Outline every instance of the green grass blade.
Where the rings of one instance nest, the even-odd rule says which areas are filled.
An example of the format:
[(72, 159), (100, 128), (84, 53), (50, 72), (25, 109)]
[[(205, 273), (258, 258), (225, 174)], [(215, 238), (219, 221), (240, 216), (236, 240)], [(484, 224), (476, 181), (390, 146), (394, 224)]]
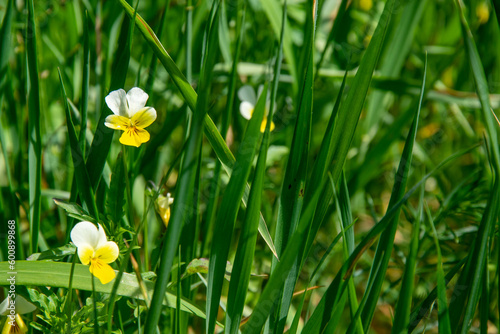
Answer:
[(66, 122), (71, 150), (72, 159), (75, 170), (75, 176), (79, 192), (86, 206), (89, 213), (98, 220), (99, 218), (98, 212), (93, 191), (89, 185), (91, 184), (89, 176), (79, 144), (72, 120), (67, 97), (62, 78), (61, 72), (59, 70), (59, 76), (62, 94), (64, 101), (66, 117)]
[[(68, 263), (47, 261), (16, 261), (16, 284), (20, 286), (44, 286), (68, 288), (69, 287), (72, 263)], [(123, 273), (120, 283), (117, 290), (117, 295), (143, 300), (144, 298), (140, 289), (139, 283), (135, 274)], [(91, 275), (87, 265), (75, 264), (72, 282), (73, 289), (92, 291)], [(181, 304), (181, 310), (193, 314), (201, 318), (205, 318), (205, 313), (187, 299), (182, 299)], [(9, 275), (8, 262), (0, 262), (0, 277), (2, 280), (1, 286), (7, 286)], [(109, 284), (104, 285), (98, 280), (95, 281), (95, 291), (102, 293), (111, 293), (113, 284)], [(165, 296), (164, 304), (169, 307), (175, 307), (177, 299), (175, 293), (167, 292)], [(151, 295), (154, 288), (154, 283), (147, 280), (143, 280), (147, 290)]]
[[(366, 333), (369, 328), (382, 286), (388, 266), (394, 243), (394, 239), (399, 220), (399, 214), (396, 214), (394, 219), (390, 224), (389, 228), (383, 232), (380, 238), (374, 258), (374, 264), (380, 264), (380, 271), (371, 271), (368, 284), (373, 281), (374, 283), (374, 288), (371, 293), (367, 296), (367, 303), (362, 312), (362, 319)], [(412, 154), (416, 136), (421, 109), (426, 79), (427, 68), (425, 66), (419, 105), (409, 132), (401, 158), (398, 170), (395, 176), (395, 180), (389, 204), (389, 209), (403, 197), (410, 168), (412, 159)]]
[[(124, 181), (127, 176), (125, 172), (124, 157), (122, 152), (120, 152), (116, 160), (111, 176), (109, 190), (106, 196), (106, 210), (110, 220), (116, 225), (113, 226), (118, 227), (121, 220), (124, 214), (125, 198), (125, 191), (126, 185)], [(111, 230), (115, 230), (113, 227)]]
[(215, 224), (215, 231), (210, 255), (209, 264), (207, 299), (207, 333), (213, 333), (215, 329), (215, 322), (218, 311), (227, 260), (231, 243), (231, 238), (239, 209), (241, 200), (243, 196), (246, 184), (261, 135), (260, 128), (264, 116), (267, 93), (267, 83), (257, 103), (257, 104), (237, 153), (237, 158), (230, 179), (223, 196), (219, 212)]
[(400, 333), (406, 331), (409, 324), (411, 307), (414, 290), (414, 283), (417, 258), (419, 247), (420, 226), (423, 216), (424, 188), (421, 188), (418, 211), (417, 216), (412, 226), (411, 238), (409, 248), (409, 253), (406, 258), (405, 265), (399, 297), (396, 306), (393, 325), (392, 329), (392, 333)]
[(451, 333), (451, 327), (447, 302), (446, 289), (446, 284), (444, 272), (443, 267), (441, 250), (437, 234), (430, 210), (426, 206), (426, 211), (428, 220), (432, 230), (432, 234), (434, 242), (436, 247), (437, 255), (437, 299), (439, 316), (439, 333)]
[(29, 91), (28, 103), (29, 121), (29, 159), (29, 204), (30, 208), (29, 212), (30, 230), (30, 253), (35, 253), (38, 249), (38, 242), (40, 226), (41, 200), (42, 155), (41, 128), (40, 116), (41, 116), (40, 96), (39, 77), (37, 55), (36, 36), (35, 17), (33, 0), (29, 0), (26, 4), (28, 13), (27, 18), (27, 30), (26, 34), (27, 38), (26, 46), (28, 71), (29, 75), (28, 83)]
[[(239, 326), (247, 293), (248, 285), (252, 267), (258, 231), (258, 225), (260, 218), (260, 211), (263, 188), (263, 183), (266, 167), (267, 150), (269, 145), (269, 131), (266, 131), (261, 146), (251, 190), (242, 231), (240, 235), (232, 272), (232, 275), (229, 287), (225, 328), (227, 333), (238, 333)], [(268, 122), (267, 127), (272, 123)]]
[[(286, 169), (280, 196), (276, 231), (275, 236), (275, 244), (279, 258), (290, 237), (297, 227), (303, 206), (308, 166), (309, 144), (311, 140), (311, 128), (313, 105), (313, 64), (316, 15), (316, 7), (313, 2), (309, 2), (306, 13), (305, 33), (303, 61), (302, 71), (300, 75), (302, 84), (300, 91), (296, 122)], [(296, 282), (300, 269), (299, 269), (302, 259), (299, 255), (289, 276), (285, 281), (283, 287), (283, 296), (281, 302), (277, 306), (277, 311), (270, 319), (270, 325), (274, 327), (274, 332), (281, 333), (284, 329)], [(286, 20), (284, 8), (282, 21)], [(283, 26), (284, 36), (287, 34), (285, 26)], [(277, 259), (273, 259), (275, 264)]]
[(84, 28), (83, 37), (83, 64), (82, 87), (82, 91), (80, 111), (81, 115), (81, 124), (80, 128), (79, 137), (80, 148), (83, 157), (85, 157), (86, 147), (87, 114), (88, 112), (89, 85), (90, 75), (90, 57), (89, 34), (89, 21), (88, 14), (89, 13), (85, 12)]
[[(283, 15), (283, 11), (287, 10), (281, 7), (279, 0), (261, 0), (260, 2), (268, 18), (276, 37), (282, 36), (282, 38), (283, 52), (289, 66), (290, 73), (293, 79), (292, 83), (294, 92), (298, 92), (299, 88), (298, 82), (298, 76), (293, 47), (291, 36), (291, 30), (286, 15)], [(283, 35), (280, 33), (284, 31)], [(283, 24), (283, 19), (285, 20)], [(284, 30), (282, 28), (284, 25)]]
[[(192, 190), (194, 189), (195, 179), (197, 174), (196, 167), (201, 152), (204, 120), (207, 112), (213, 66), (215, 62), (217, 54), (216, 41), (218, 26), (218, 15), (215, 15), (214, 21), (212, 22), (208, 36), (209, 39), (203, 66), (200, 74), (199, 89), (200, 94), (197, 100), (195, 112), (190, 126), (186, 152), (183, 160), (181, 172), (178, 180), (174, 203), (173, 204), (172, 214), (167, 231), (161, 255), (161, 260), (158, 278), (152, 300), (150, 309), (147, 316), (145, 328), (145, 333), (151, 334), (155, 333), (161, 311), (161, 304), (171, 272), (171, 268), (177, 251), (182, 228), (183, 222), (192, 220), (192, 217), (197, 214), (193, 208)], [(136, 18), (140, 18), (138, 14)]]

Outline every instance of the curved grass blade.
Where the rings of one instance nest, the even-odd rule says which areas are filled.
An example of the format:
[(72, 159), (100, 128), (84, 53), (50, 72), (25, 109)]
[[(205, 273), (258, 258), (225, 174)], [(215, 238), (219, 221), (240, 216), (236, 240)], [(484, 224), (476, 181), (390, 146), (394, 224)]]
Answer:
[[(189, 132), (189, 136), (186, 143), (187, 147), (182, 164), (181, 172), (177, 184), (177, 188), (170, 221), (167, 230), (161, 254), (161, 260), (157, 282), (151, 303), (151, 307), (148, 313), (145, 326), (145, 333), (152, 334), (156, 332), (161, 310), (161, 304), (170, 276), (171, 270), (178, 248), (179, 240), (181, 235), (182, 227), (184, 221), (192, 221), (192, 217), (197, 214), (196, 209), (193, 205), (192, 193), (194, 188), (197, 171), (196, 167), (201, 153), (204, 121), (207, 112), (213, 66), (217, 55), (216, 39), (218, 28), (218, 11), (210, 27), (208, 35), (208, 44), (199, 82), (199, 89), (200, 95), (196, 102), (196, 107), (190, 127)], [(214, 2), (214, 6), (218, 7)], [(140, 18), (138, 14), (136, 18)]]
[[(266, 167), (267, 152), (269, 144), (269, 131), (267, 128), (262, 142), (256, 168), (255, 174), (250, 192), (249, 199), (242, 231), (240, 235), (232, 272), (232, 277), (229, 286), (225, 329), (227, 333), (233, 334), (237, 334), (239, 327), (247, 292), (257, 238), (263, 187), (263, 183)], [(268, 121), (266, 126), (269, 127), (271, 123)]]
[[(300, 91), (297, 115), (291, 146), (279, 201), (278, 214), (275, 236), (275, 244), (279, 258), (290, 237), (297, 227), (303, 206), (308, 166), (309, 146), (311, 139), (311, 130), (313, 98), (313, 64), (316, 15), (316, 1), (308, 2), (306, 16), (303, 61), (301, 77), (302, 86)], [(299, 255), (288, 278), (284, 282), (281, 301), (279, 302), (275, 313), (271, 315), (269, 323), (275, 333), (283, 333), (301, 263), (303, 257)], [(282, 22), (286, 21), (286, 8), (284, 6)], [(285, 25), (282, 25), (283, 35), (287, 34)], [(273, 258), (275, 267), (277, 260)]]
[(451, 333), (451, 327), (447, 302), (445, 277), (443, 268), (441, 251), (437, 234), (433, 220), (432, 216), (428, 207), (426, 207), (426, 211), (430, 226), (431, 226), (433, 239), (436, 247), (437, 257), (437, 301), (438, 305), (439, 333)]
[(28, 109), (29, 115), (28, 120), (29, 142), (29, 197), (30, 245), (30, 253), (35, 253), (38, 249), (38, 240), (40, 227), (41, 195), (42, 159), (42, 146), (40, 129), (41, 125), (40, 119), (41, 113), (39, 79), (37, 55), (36, 36), (35, 17), (33, 0), (26, 1), (27, 11), (27, 30), (26, 34), (27, 38), (26, 44), (28, 76), (28, 84), (29, 90), (28, 95)]
[[(371, 269), (367, 285), (374, 283), (373, 290), (367, 296), (367, 304), (363, 309), (361, 315), (365, 332), (367, 332), (369, 328), (387, 270), (393, 247), (395, 234), (398, 226), (399, 218), (399, 211), (391, 222), (389, 227), (381, 234), (373, 262), (376, 266), (380, 268), (378, 272)], [(427, 61), (425, 64), (419, 105), (406, 140), (397, 173), (395, 176), (395, 180), (389, 204), (389, 208), (402, 199), (405, 189), (410, 167), (411, 166), (413, 147), (416, 139), (416, 135), (424, 92), (427, 70)]]
[(264, 116), (268, 85), (266, 84), (257, 104), (237, 153), (237, 157), (232, 174), (223, 196), (219, 212), (215, 224), (215, 231), (210, 255), (209, 264), (207, 295), (207, 328), (206, 333), (213, 333), (215, 329), (215, 321), (218, 313), (224, 275), (233, 233), (234, 225), (236, 221), (237, 215), (251, 168), (261, 135), (260, 128)]
[[(156, 55), (172, 78), (191, 110), (196, 110), (196, 101), (198, 97), (196, 93), (172, 59), (149, 26), (138, 13), (135, 18), (136, 24), (146, 40)], [(204, 120), (204, 133), (216, 155), (221, 162), (228, 175), (231, 175), (232, 169), (234, 165), (235, 159), (210, 116), (207, 114)], [(277, 256), (275, 248), (265, 222), (261, 214), (259, 225), (259, 232), (275, 256)], [(130, 5), (124, 0), (119, 0), (126, 12), (130, 17), (134, 17), (134, 11)], [(246, 203), (249, 192), (249, 186), (247, 185), (243, 198), (244, 206)]]
[[(47, 261), (16, 261), (16, 284), (21, 286), (45, 286), (67, 288), (69, 287), (72, 263), (68, 263)], [(135, 274), (123, 273), (117, 291), (117, 295), (143, 300), (144, 298)], [(87, 291), (92, 291), (91, 276), (87, 265), (75, 264), (72, 282), (72, 288)], [(186, 312), (190, 313), (202, 318), (206, 318), (204, 312), (188, 300), (182, 298), (181, 305), (181, 309)], [(9, 262), (0, 262), (0, 277), (1, 281), (0, 285), (6, 286), (8, 283)], [(95, 291), (102, 293), (110, 293), (114, 284), (107, 284), (103, 285), (98, 279), (95, 283)], [(175, 307), (176, 303), (176, 298), (175, 293), (165, 292), (163, 303), (169, 307)], [(154, 283), (147, 280), (143, 280), (149, 295), (153, 293), (154, 287)]]
[[(392, 329), (392, 333), (400, 333), (407, 330), (409, 324), (412, 299), (414, 291), (415, 270), (416, 266), (419, 245), (420, 225), (423, 218), (424, 188), (421, 188), (418, 212), (417, 216), (412, 226), (411, 238), (409, 248), (409, 253), (406, 259), (402, 282), (394, 316), (394, 321)], [(440, 263), (440, 258), (438, 254), (438, 260)], [(441, 277), (444, 279), (444, 272)]]
[(65, 89), (60, 70), (59, 71), (59, 76), (62, 94), (64, 100), (66, 117), (66, 121), (73, 163), (75, 170), (75, 176), (79, 192), (91, 216), (95, 217), (98, 221), (99, 217), (97, 207), (95, 201), (95, 197), (92, 189), (89, 177), (82, 153), (80, 149), (79, 142), (72, 121)]

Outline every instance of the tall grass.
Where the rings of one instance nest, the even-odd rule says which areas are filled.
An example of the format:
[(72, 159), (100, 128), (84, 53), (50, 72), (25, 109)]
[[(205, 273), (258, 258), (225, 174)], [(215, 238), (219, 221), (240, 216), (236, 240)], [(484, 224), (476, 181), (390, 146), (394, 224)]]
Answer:
[[(500, 39), (499, 1), (441, 2), (411, 0), (211, 1), (61, 1), (45, 2), (8, 0), (0, 3), (0, 174), (0, 281), (6, 296), (11, 273), (9, 253), (15, 240), (16, 291), (38, 307), (33, 315), (23, 315), (32, 332), (77, 333), (269, 333), (496, 332), (500, 327), (500, 283), (498, 217), (500, 160), (497, 113), (500, 106), (500, 49), (493, 47)], [(157, 118), (147, 129), (150, 139), (138, 147), (122, 145), (106, 120), (114, 111), (105, 98), (111, 91), (141, 87), (149, 96), (146, 105), (156, 108)], [(101, 225), (107, 237), (118, 245), (121, 254), (111, 265), (117, 274), (112, 282), (105, 284), (91, 274), (69, 236), (75, 223), (81, 220)], [(16, 228), (10, 238), (7, 222), (14, 219)], [(245, 107), (252, 103), (250, 120), (243, 118)], [(174, 203), (161, 200), (170, 193)]]

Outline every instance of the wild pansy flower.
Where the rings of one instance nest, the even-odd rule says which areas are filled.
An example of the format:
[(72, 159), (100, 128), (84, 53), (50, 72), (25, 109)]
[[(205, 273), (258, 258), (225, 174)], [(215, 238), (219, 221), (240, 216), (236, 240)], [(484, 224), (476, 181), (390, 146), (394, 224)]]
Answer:
[(170, 197), (170, 193), (167, 193), (167, 196), (159, 195), (157, 200), (158, 210), (163, 222), (167, 228), (171, 213), (170, 206), (173, 202), (174, 199)]
[[(238, 91), (238, 96), (242, 102), (241, 101), (240, 108), (240, 113), (245, 119), (250, 120), (253, 114), (255, 106), (257, 102), (257, 96), (254, 90), (251, 86), (246, 85), (241, 87)], [(269, 112), (269, 108), (270, 100), (266, 100), (266, 106), (265, 115), (261, 124), (261, 132), (264, 132), (267, 124), (267, 116)], [(270, 131), (274, 130), (275, 126), (274, 122), (271, 122)], [(260, 85), (258, 95), (259, 97), (264, 87)]]
[(15, 299), (11, 299), (9, 295), (0, 305), (0, 314), (8, 317), (7, 318), (2, 330), (2, 334), (24, 333), (28, 332), (28, 328), (22, 319), (20, 314), (24, 314), (33, 312), (37, 307), (20, 295), (16, 295)]
[(155, 108), (145, 106), (148, 99), (148, 94), (138, 87), (134, 87), (126, 93), (122, 88), (111, 92), (105, 98), (106, 103), (110, 109), (114, 114), (106, 117), (105, 122), (106, 126), (113, 129), (124, 131), (119, 140), (124, 145), (134, 146), (138, 147), (143, 143), (147, 142), (150, 138), (149, 133), (144, 129), (153, 123), (157, 116)]
[(115, 261), (119, 254), (119, 249), (116, 243), (112, 241), (108, 241), (105, 233), (101, 225), (99, 223), (97, 228), (92, 222), (84, 221), (75, 225), (70, 234), (72, 242), (74, 243), (77, 248), (78, 255), (81, 262), (85, 265), (90, 264), (89, 271), (100, 280), (103, 285), (114, 279), (115, 273), (109, 264)]

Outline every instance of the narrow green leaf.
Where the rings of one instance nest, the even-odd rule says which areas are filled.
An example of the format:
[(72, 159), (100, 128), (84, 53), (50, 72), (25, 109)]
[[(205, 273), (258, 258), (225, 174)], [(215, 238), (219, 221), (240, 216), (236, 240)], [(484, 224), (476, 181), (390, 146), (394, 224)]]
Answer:
[[(55, 262), (49, 261), (16, 261), (16, 285), (23, 286), (43, 286), (68, 288), (72, 263)], [(122, 277), (117, 291), (118, 295), (143, 300), (143, 297), (135, 274), (124, 273)], [(74, 272), (72, 285), (74, 289), (92, 291), (91, 275), (87, 265), (76, 264)], [(205, 314), (191, 302), (182, 298), (181, 305), (181, 309), (186, 312), (190, 313), (205, 319)], [(0, 277), (1, 281), (0, 285), (5, 286), (9, 284), (8, 280), (9, 276), (8, 262), (0, 262)], [(169, 307), (175, 307), (176, 303), (176, 298), (175, 293), (165, 292), (163, 304)], [(95, 291), (102, 293), (111, 293), (112, 284), (103, 285), (98, 279), (95, 283)], [(154, 283), (148, 280), (144, 280), (145, 285), (149, 293), (152, 294), (154, 287)]]
[(260, 128), (264, 116), (268, 86), (266, 84), (262, 93), (258, 101), (251, 119), (248, 125), (243, 139), (238, 149), (236, 161), (230, 179), (223, 196), (219, 212), (215, 224), (215, 231), (210, 255), (207, 296), (207, 333), (213, 333), (215, 329), (215, 322), (218, 311), (221, 294), (226, 262), (228, 258), (229, 250), (234, 227), (241, 200), (243, 196), (246, 184), (261, 135)]
[(30, 244), (29, 251), (34, 254), (38, 249), (38, 242), (40, 226), (41, 196), (42, 147), (40, 114), (41, 115), (39, 79), (37, 55), (36, 36), (35, 16), (33, 0), (26, 1), (27, 11), (27, 28), (26, 35), (27, 39), (26, 44), (28, 75), (28, 109), (29, 115), (28, 119), (29, 153), (28, 159), (29, 163), (29, 198)]
[[(418, 211), (417, 216), (412, 226), (411, 238), (409, 246), (409, 253), (406, 258), (405, 265), (399, 297), (396, 306), (393, 325), (392, 329), (392, 333), (400, 333), (406, 331), (409, 325), (410, 312), (414, 290), (415, 271), (419, 246), (420, 225), (423, 217), (424, 188), (421, 188)], [(444, 273), (442, 277), (444, 280)]]
[(234, 262), (233, 273), (229, 287), (225, 328), (227, 333), (233, 333), (237, 334), (242, 316), (247, 293), (248, 285), (253, 262), (258, 230), (258, 225), (260, 218), (260, 210), (262, 198), (263, 184), (266, 168), (267, 151), (269, 146), (269, 130), (271, 122), (269, 120), (266, 125), (266, 131), (262, 142), (250, 193), (243, 228), (240, 235)]
[(98, 221), (99, 217), (98, 212), (92, 187), (89, 187), (90, 183), (90, 179), (79, 144), (72, 120), (65, 89), (60, 70), (59, 71), (59, 76), (62, 94), (64, 101), (66, 117), (66, 122), (68, 134), (71, 150), (71, 154), (75, 171), (75, 176), (79, 193), (87, 208), (91, 216), (95, 217)]
[(68, 216), (84, 221), (88, 221), (96, 223), (98, 221), (93, 217), (79, 205), (75, 203), (72, 203), (68, 202), (58, 199), (54, 199), (54, 203), (65, 210), (67, 212)]
[[(269, 20), (276, 37), (282, 36), (283, 46), (283, 52), (286, 60), (289, 65), (289, 70), (293, 79), (292, 82), (294, 92), (298, 92), (299, 88), (298, 83), (299, 82), (295, 60), (295, 55), (291, 38), (291, 30), (287, 18), (283, 13), (286, 9), (281, 7), (279, 0), (261, 0), (260, 2)], [(285, 33), (282, 35), (282, 30)], [(284, 31), (282, 28), (284, 25)]]
[(124, 214), (125, 196), (124, 197), (126, 185), (124, 181), (127, 176), (125, 173), (125, 169), (122, 152), (120, 152), (115, 162), (115, 165), (112, 172), (110, 184), (106, 199), (106, 209), (110, 219), (114, 223), (118, 225)]
[(433, 220), (432, 216), (428, 207), (426, 207), (426, 211), (428, 220), (432, 230), (432, 234), (434, 242), (436, 247), (437, 255), (437, 295), (438, 311), (439, 329), (439, 333), (445, 333), (443, 334), (451, 333), (451, 327), (447, 302), (446, 289), (446, 284), (442, 261), (441, 251), (437, 234)]
[[(365, 332), (368, 331), (372, 319), (388, 266), (394, 243), (394, 239), (399, 221), (399, 211), (389, 226), (381, 235), (374, 258), (373, 263), (375, 264), (372, 268), (368, 281), (368, 285), (373, 282), (374, 286), (370, 294), (367, 294), (367, 304), (363, 309), (361, 315)], [(426, 62), (422, 84), (419, 105), (406, 140), (398, 169), (396, 173), (389, 206), (390, 208), (403, 198), (412, 158), (412, 154), (416, 136), (424, 92), (427, 69), (427, 62)], [(373, 271), (374, 266), (379, 266), (379, 271)]]

